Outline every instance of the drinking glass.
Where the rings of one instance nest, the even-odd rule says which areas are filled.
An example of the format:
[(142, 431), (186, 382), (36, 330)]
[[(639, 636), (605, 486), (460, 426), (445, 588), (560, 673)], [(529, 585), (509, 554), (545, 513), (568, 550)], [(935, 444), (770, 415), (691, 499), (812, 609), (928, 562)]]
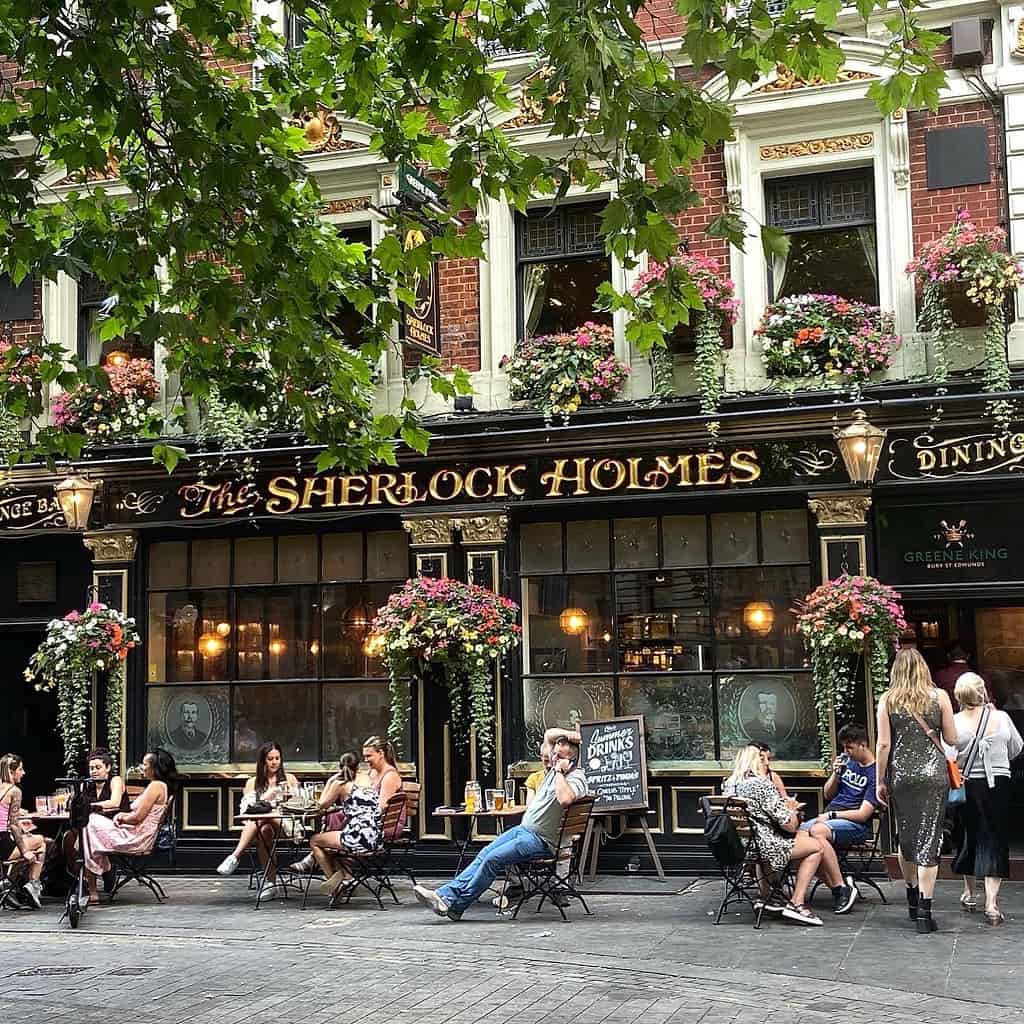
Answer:
[(505, 807), (505, 795), (503, 789), (497, 789), (492, 791), (493, 807), (494, 811), (502, 811)]
[(504, 789), (505, 803), (506, 807), (513, 807), (516, 803), (516, 780), (513, 778), (507, 778), (504, 782)]
[(495, 796), (496, 790), (490, 789), (485, 789), (485, 804), (486, 810), (490, 812), (495, 810)]

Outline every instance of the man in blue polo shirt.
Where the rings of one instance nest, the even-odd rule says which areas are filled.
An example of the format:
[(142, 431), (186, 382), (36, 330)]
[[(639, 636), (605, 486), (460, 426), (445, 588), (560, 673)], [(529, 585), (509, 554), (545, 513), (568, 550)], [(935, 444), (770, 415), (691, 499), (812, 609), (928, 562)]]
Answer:
[(870, 822), (876, 811), (876, 764), (874, 754), (870, 747), (866, 729), (858, 724), (848, 724), (838, 731), (837, 740), (844, 752), (834, 760), (832, 773), (824, 787), (824, 797), (828, 802), (822, 815), (805, 823), (802, 827), (816, 837), (844, 847), (856, 845), (865, 841), (869, 836)]

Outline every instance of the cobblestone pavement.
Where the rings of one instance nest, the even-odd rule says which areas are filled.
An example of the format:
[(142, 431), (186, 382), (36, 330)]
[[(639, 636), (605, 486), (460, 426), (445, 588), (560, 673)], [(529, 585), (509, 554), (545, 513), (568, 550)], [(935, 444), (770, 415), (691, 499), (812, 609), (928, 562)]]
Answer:
[(32, 913), (0, 912), (0, 986), (7, 1018), (85, 1024), (227, 1024), (260, 1019), (284, 1023), (471, 1024), (482, 1020), (512, 1024), (670, 1024), (911, 1024), (1024, 1023), (1024, 890), (1006, 887), (1007, 925), (995, 929), (956, 910), (956, 887), (942, 883), (935, 904), (942, 931), (926, 938), (913, 932), (896, 886), (889, 887), (890, 907), (868, 899), (846, 917), (828, 916), (824, 893), (818, 896), (825, 927), (813, 930), (775, 920), (754, 932), (749, 910), (712, 925), (718, 883), (671, 879), (658, 895), (611, 895), (629, 884), (606, 878), (592, 899), (593, 919), (574, 911), (567, 926), (554, 911), (525, 912), (514, 922), (480, 903), (458, 924), (436, 918), (415, 903), (407, 887), (399, 890), (401, 905), (380, 911), (367, 898), (330, 912), (318, 896), (304, 912), (295, 899), (254, 908), (244, 880), (176, 879), (169, 881), (170, 902), (158, 907), (147, 892), (128, 889), (116, 904), (90, 910), (77, 933), (58, 921), (59, 906)]

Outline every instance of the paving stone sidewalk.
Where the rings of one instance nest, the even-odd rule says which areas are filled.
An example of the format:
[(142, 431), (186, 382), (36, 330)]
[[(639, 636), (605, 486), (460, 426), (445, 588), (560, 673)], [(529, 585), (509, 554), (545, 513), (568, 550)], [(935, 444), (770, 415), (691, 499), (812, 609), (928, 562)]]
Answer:
[(799, 1024), (1024, 1023), (1024, 888), (1012, 884), (1004, 889), (1007, 924), (997, 929), (956, 909), (956, 885), (941, 882), (935, 909), (943, 930), (932, 936), (917, 936), (907, 918), (899, 886), (887, 886), (891, 904), (865, 899), (845, 918), (830, 915), (824, 893), (818, 896), (825, 927), (812, 929), (775, 920), (754, 932), (749, 911), (732, 914), (717, 928), (711, 923), (720, 885), (712, 880), (655, 882), (600, 878), (589, 919), (574, 910), (568, 926), (550, 909), (509, 920), (481, 902), (458, 924), (436, 918), (415, 903), (407, 886), (399, 889), (401, 904), (381, 911), (367, 898), (330, 912), (318, 896), (304, 912), (295, 898), (255, 908), (244, 879), (171, 878), (169, 903), (158, 907), (147, 892), (128, 889), (115, 905), (91, 909), (75, 933), (60, 921), (56, 904), (36, 913), (0, 912), (0, 976), (6, 1010), (37, 1024), (175, 1024), (194, 1021), (222, 1024), (262, 1019), (289, 1024), (429, 1024), (548, 1024)]

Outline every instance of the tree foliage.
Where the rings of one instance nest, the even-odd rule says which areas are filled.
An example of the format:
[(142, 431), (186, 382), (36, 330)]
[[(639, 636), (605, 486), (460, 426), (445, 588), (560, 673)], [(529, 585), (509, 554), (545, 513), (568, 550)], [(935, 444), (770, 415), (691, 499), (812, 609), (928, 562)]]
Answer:
[[(8, 74), (0, 92), (0, 265), (15, 277), (94, 274), (116, 297), (102, 337), (136, 333), (145, 341), (161, 340), (184, 393), (201, 398), (211, 391), (251, 412), (281, 400), (311, 440), (326, 447), (320, 464), (356, 468), (393, 459), (397, 438), (419, 449), (427, 442), (411, 396), (396, 414), (374, 414), (374, 371), (415, 280), (433, 257), (482, 257), (484, 232), (471, 216), (417, 236), (417, 216), (392, 211), (390, 230), (370, 253), (321, 221), (322, 197), (303, 153), (307, 141), (292, 119), (321, 107), (369, 127), (372, 151), (387, 161), (414, 161), (443, 183), (450, 211), (475, 210), (486, 195), (520, 207), (541, 193), (559, 200), (574, 182), (591, 189), (616, 184), (602, 220), (609, 251), (628, 263), (644, 252), (663, 262), (678, 243), (671, 217), (701, 201), (686, 168), (731, 135), (730, 107), (704, 94), (643, 41), (637, 2), (618, 0), (295, 0), (288, 7), (308, 23), (305, 46), (290, 51), (249, 0), (0, 0), (0, 49), (21, 71), (19, 85)], [(686, 23), (682, 52), (697, 67), (718, 64), (733, 86), (755, 80), (781, 63), (803, 77), (834, 78), (844, 58), (832, 27), (841, 11), (838, 0), (792, 0), (781, 16), (770, 17), (764, 0), (742, 5), (676, 0)], [(939, 38), (916, 23), (919, 0), (857, 0), (862, 18), (890, 16), (892, 74), (870, 87), (881, 109), (936, 104), (943, 77), (928, 54)], [(516, 108), (519, 89), (565, 145), (527, 153), (500, 128), (501, 113)], [(468, 378), (427, 360), (413, 372), (444, 396), (468, 388)], [(331, 315), (344, 300), (365, 316), (360, 348), (345, 343), (331, 325)], [(43, 365), (48, 378), (68, 390), (91, 371), (53, 350)], [(43, 428), (33, 454), (75, 457), (85, 438)], [(497, 49), (533, 52), (533, 71), (514, 83), (489, 56)], [(711, 230), (740, 245), (745, 231), (741, 210), (722, 209)], [(10, 382), (0, 384), (0, 402), (38, 416), (42, 404)], [(258, 65), (256, 81), (238, 68)]]

